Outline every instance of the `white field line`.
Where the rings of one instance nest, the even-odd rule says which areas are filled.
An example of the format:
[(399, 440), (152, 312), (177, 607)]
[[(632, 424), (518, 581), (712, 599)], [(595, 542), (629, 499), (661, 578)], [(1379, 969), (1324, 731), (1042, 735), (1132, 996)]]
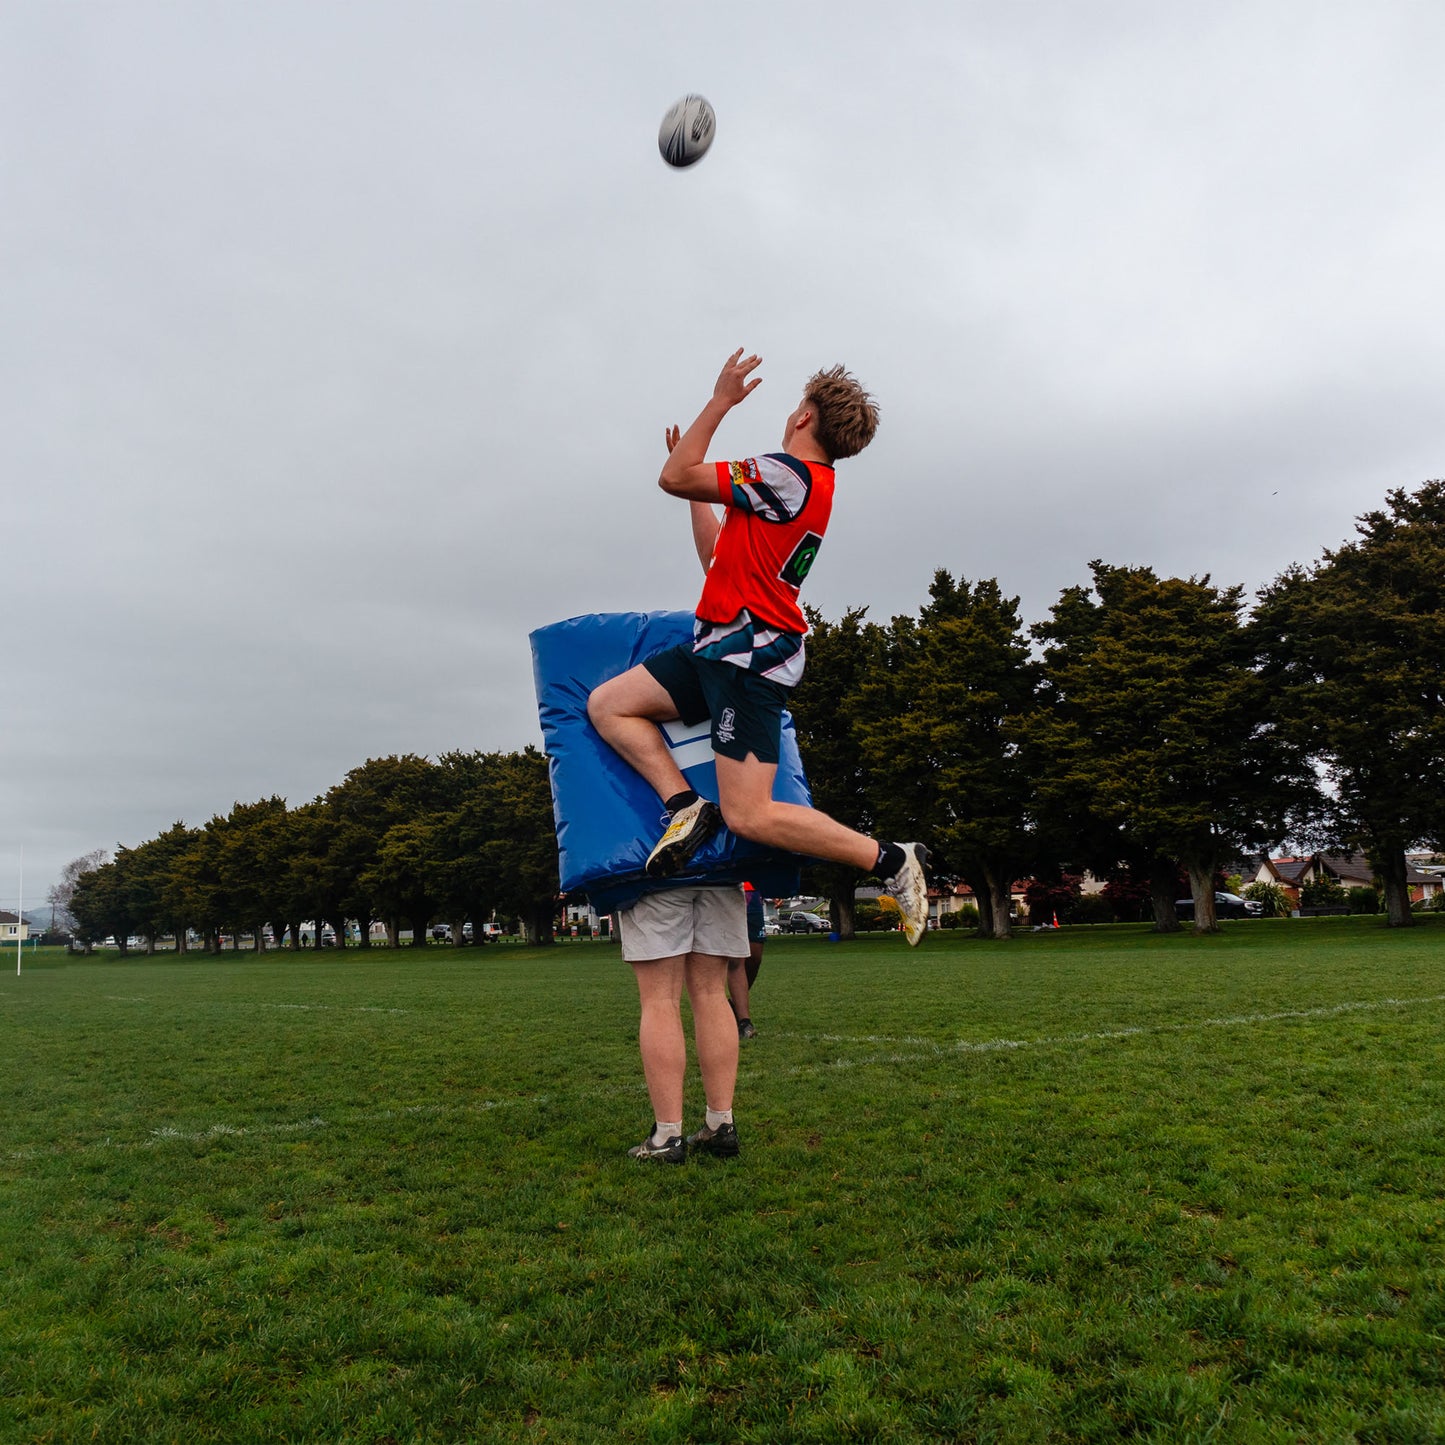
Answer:
[(167, 1126), (147, 1131), (145, 1137), (132, 1140), (105, 1139), (65, 1146), (31, 1146), (10, 1151), (0, 1157), (14, 1161), (106, 1150), (121, 1151), (148, 1149), (171, 1143), (205, 1143), (224, 1138), (259, 1138), (318, 1131), (337, 1126), (363, 1125), (400, 1117), (486, 1114), (496, 1110), (548, 1103), (553, 1096), (548, 1093), (509, 1099), (484, 1100), (478, 1103), (457, 1105), (435, 1104), (413, 1105), (346, 1115), (330, 1120), (315, 1115), (298, 1121), (269, 1125), (240, 1126), (220, 1124), (190, 1130)]
[(226, 1006), (285, 1010), (363, 1012), (400, 1015), (410, 1013), (410, 1010), (393, 1007), (322, 1004), (276, 1003), (234, 1001)]
[[(187, 1000), (188, 1007), (211, 1011), (235, 1009), (262, 1009), (296, 1011), (329, 1011), (403, 1015), (411, 1014), (413, 1010), (395, 1007), (329, 1004), (325, 1003), (283, 1003), (241, 1000), (199, 1000)], [(150, 1004), (160, 1002), (163, 1006), (171, 1004), (172, 1000), (157, 1000), (150, 997), (136, 996), (101, 995), (104, 1000), (133, 1004)], [(0, 1001), (30, 1002), (30, 1000), (17, 995), (0, 993)]]
[(998, 1038), (980, 1041), (958, 1040), (947, 1043), (916, 1036), (856, 1036), (786, 1033), (777, 1037), (824, 1043), (869, 1043), (908, 1047), (917, 1052), (876, 1054), (854, 1059), (841, 1058), (820, 1064), (799, 1065), (786, 1072), (791, 1075), (927, 1060), (941, 1057), (1046, 1048), (1216, 1028), (1231, 1028), (1285, 1021), (1325, 1019), (1353, 1013), (1407, 1008), (1445, 1002), (1445, 993), (1414, 998), (1393, 998), (1349, 1002), (1316, 1008), (1285, 1010), (1204, 1019), (1169, 1024), (1143, 1025), (1117, 1029), (1021, 1039)]
[[(245, 1008), (302, 1011), (326, 1011), (359, 1012), (400, 1015), (409, 1014), (411, 1010), (393, 1007), (327, 1004), (323, 1003), (280, 1003), (239, 1000), (216, 1001), (208, 1000), (193, 1001), (200, 1007), (209, 1010)], [(148, 997), (104, 995), (108, 1001), (149, 1004), (156, 1001)]]

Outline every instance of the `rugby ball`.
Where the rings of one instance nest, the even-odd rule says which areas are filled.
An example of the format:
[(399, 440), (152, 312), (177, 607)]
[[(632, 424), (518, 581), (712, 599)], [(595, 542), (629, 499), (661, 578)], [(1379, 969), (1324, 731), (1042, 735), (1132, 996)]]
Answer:
[(676, 101), (665, 114), (659, 132), (658, 142), (660, 153), (667, 164), (675, 168), (684, 168), (695, 164), (710, 148), (716, 129), (716, 116), (710, 103), (703, 96), (690, 94)]

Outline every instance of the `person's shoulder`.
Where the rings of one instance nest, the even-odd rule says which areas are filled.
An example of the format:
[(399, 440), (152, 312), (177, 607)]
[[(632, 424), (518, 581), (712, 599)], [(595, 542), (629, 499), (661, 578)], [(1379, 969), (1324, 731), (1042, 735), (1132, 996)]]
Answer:
[(785, 452), (761, 454), (756, 460), (760, 463), (766, 462), (786, 468), (806, 483), (819, 474), (831, 475), (834, 470), (833, 466), (826, 462), (806, 460)]
[(759, 468), (774, 479), (786, 478), (801, 488), (804, 495), (811, 494), (815, 486), (820, 486), (829, 493), (835, 481), (835, 470), (830, 463), (801, 458), (785, 452), (769, 453), (758, 459)]
[(754, 514), (764, 522), (785, 523), (796, 519), (820, 485), (824, 495), (831, 495), (832, 471), (784, 452), (778, 452), (751, 457), (731, 465), (734, 504)]

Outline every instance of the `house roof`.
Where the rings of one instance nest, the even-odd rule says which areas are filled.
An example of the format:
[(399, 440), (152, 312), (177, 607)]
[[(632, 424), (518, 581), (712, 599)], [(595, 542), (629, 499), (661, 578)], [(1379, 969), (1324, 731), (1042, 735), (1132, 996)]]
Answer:
[(0, 911), (0, 924), (15, 924), (22, 921), (15, 913), (7, 911)]
[(1312, 862), (1311, 858), (1282, 857), (1265, 859), (1268, 866), (1282, 882), (1292, 885), (1298, 885), (1304, 873)]
[[(1375, 872), (1363, 853), (1355, 852), (1346, 854), (1317, 854), (1315, 860), (1323, 870), (1346, 886), (1374, 886)], [(1405, 880), (1408, 885), (1430, 881), (1431, 875), (1423, 872), (1406, 859)]]

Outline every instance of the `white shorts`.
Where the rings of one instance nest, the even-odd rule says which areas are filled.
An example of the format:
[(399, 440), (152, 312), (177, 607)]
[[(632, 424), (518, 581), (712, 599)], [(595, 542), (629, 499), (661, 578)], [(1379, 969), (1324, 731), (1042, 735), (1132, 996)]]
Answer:
[(699, 886), (662, 890), (644, 895), (634, 906), (618, 911), (622, 956), (627, 962), (644, 962), (694, 953), (730, 958), (746, 957), (749, 951), (744, 894), (740, 888)]

